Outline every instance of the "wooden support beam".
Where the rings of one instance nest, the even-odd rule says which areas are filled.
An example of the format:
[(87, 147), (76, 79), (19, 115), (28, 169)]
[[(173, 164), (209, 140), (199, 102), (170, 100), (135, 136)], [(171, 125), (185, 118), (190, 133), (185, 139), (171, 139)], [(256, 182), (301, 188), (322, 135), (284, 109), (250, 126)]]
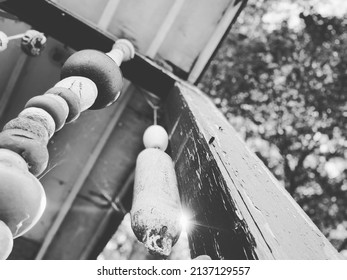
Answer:
[(106, 30), (108, 27), (115, 13), (120, 2), (120, 0), (109, 0), (98, 22), (98, 27), (103, 30)]
[[(95, 49), (104, 52), (108, 52), (112, 49), (113, 45), (117, 38), (111, 38), (109, 34), (99, 29), (95, 29), (91, 25), (72, 15), (67, 10), (63, 10), (54, 3), (46, 0), (33, 0), (29, 1), (19, 0), (13, 0), (0, 3), (0, 8), (17, 16), (21, 20), (29, 24), (35, 29), (45, 33), (46, 35), (51, 36), (63, 43), (76, 50), (87, 49)], [(160, 69), (149, 59), (140, 54), (136, 54), (134, 59), (127, 62), (122, 63), (121, 67), (124, 77), (139, 86), (160, 96), (169, 90), (173, 85), (175, 80), (173, 75), (166, 71)]]
[(154, 58), (163, 42), (168, 32), (172, 26), (183, 5), (185, 1), (186, 0), (175, 0), (172, 6), (163, 22), (156, 35), (149, 47), (146, 53), (147, 57)]
[(117, 193), (116, 197), (112, 198), (113, 203), (118, 207), (123, 208), (118, 211), (112, 207), (109, 208), (99, 224), (98, 228), (94, 233), (88, 244), (80, 255), (80, 259), (96, 259), (110, 240), (117, 229), (119, 225), (123, 219), (125, 213), (130, 211), (131, 203), (130, 196), (132, 199), (132, 189), (134, 181), (134, 169), (126, 180), (121, 190)]
[(191, 212), (192, 231), (188, 233), (192, 257), (202, 254), (208, 254), (214, 259), (336, 259), (342, 258), (299, 206), (268, 170), (262, 162), (250, 151), (218, 109), (213, 104), (208, 97), (203, 94), (196, 88), (184, 83), (177, 83), (168, 96), (166, 108), (168, 124), (171, 133), (171, 148), (177, 174), (180, 191), (184, 207)]
[(192, 83), (196, 83), (199, 79), (206, 68), (208, 66), (211, 59), (218, 48), (223, 39), (228, 33), (235, 21), (238, 17), (238, 15), (243, 9), (247, 2), (247, 1), (234, 0), (230, 4), (223, 16), (220, 20), (217, 26), (215, 31), (204, 48), (199, 55), (190, 72), (187, 80)]
[(13, 70), (0, 99), (0, 118), (1, 120), (9, 103), (11, 99), (12, 94), (20, 77), (24, 67), (28, 59), (27, 55), (23, 53), (21, 53), (18, 58), (15, 65)]

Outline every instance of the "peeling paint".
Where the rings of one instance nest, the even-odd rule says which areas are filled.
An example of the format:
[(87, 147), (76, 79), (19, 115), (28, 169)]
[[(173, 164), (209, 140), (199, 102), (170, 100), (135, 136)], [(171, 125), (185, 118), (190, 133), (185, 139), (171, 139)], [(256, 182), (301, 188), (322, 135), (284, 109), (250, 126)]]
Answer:
[[(217, 221), (233, 228), (234, 232), (227, 233), (240, 242), (236, 244), (230, 239), (223, 239), (214, 231), (203, 231), (192, 238), (191, 247), (194, 252), (204, 252), (210, 250), (214, 257), (222, 258), (231, 253), (224, 248), (233, 244), (238, 251), (239, 258), (261, 259), (296, 258), (307, 258), (311, 256), (318, 258), (336, 258), (337, 254), (332, 250), (323, 250), (318, 247), (329, 248), (329, 244), (307, 218), (299, 208), (264, 165), (247, 147), (221, 114), (212, 106), (208, 100), (197, 91), (192, 92), (183, 84), (170, 94), (168, 98), (175, 99), (174, 104), (182, 104), (187, 105), (184, 110), (186, 118), (180, 120), (181, 136), (174, 139), (179, 145), (183, 142), (182, 135), (188, 135), (192, 141), (185, 142), (190, 151), (183, 155), (189, 159), (181, 159), (180, 164), (185, 177), (180, 180), (184, 185), (186, 199), (198, 214), (201, 219), (207, 219), (211, 225)], [(194, 155), (194, 160), (190, 159), (189, 153)], [(175, 148), (174, 154), (181, 152)], [(195, 197), (198, 188), (200, 193)], [(193, 180), (195, 185), (190, 185)], [(179, 96), (180, 100), (175, 100)], [(203, 239), (200, 243), (199, 238)]]

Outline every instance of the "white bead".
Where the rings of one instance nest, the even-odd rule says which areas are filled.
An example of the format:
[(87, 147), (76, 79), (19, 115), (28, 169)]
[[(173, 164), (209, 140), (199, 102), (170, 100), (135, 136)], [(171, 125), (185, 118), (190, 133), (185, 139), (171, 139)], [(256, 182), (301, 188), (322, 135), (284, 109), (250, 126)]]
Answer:
[(168, 141), (169, 139), (168, 135), (166, 131), (162, 126), (156, 125), (152, 125), (145, 130), (143, 137), (143, 142), (145, 147), (148, 148), (158, 148), (163, 151), (165, 151), (168, 145)]
[(97, 87), (95, 83), (91, 80), (88, 78), (80, 76), (72, 76), (63, 79), (56, 84), (55, 87), (61, 87), (70, 89), (73, 92), (77, 95), (80, 100), (81, 110), (81, 111), (85, 111), (86, 110), (93, 105), (97, 97), (98, 93)]
[(40, 108), (32, 107), (31, 107), (24, 109), (19, 115), (19, 117), (22, 117), (30, 119), (40, 123), (45, 127), (48, 133), (49, 138), (51, 138), (52, 137), (54, 133), (56, 128), (55, 123), (53, 118), (49, 113), (44, 110)]
[(127, 61), (135, 57), (135, 49), (133, 45), (129, 40), (125, 39), (120, 39), (115, 42), (115, 43), (112, 50), (106, 54), (113, 59), (118, 66), (120, 66), (121, 65), (123, 61)]
[(8, 41), (8, 37), (4, 32), (0, 31), (0, 52), (5, 50), (7, 49)]

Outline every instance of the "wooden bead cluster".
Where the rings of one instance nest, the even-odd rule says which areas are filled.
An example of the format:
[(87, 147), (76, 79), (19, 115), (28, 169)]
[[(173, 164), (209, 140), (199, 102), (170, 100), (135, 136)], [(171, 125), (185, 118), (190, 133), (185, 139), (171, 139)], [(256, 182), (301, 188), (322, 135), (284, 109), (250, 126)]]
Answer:
[(21, 39), (21, 48), (23, 52), (30, 56), (36, 56), (40, 55), (42, 51), (45, 47), (47, 40), (47, 39), (44, 34), (35, 30), (29, 30), (23, 34), (20, 34), (8, 37), (4, 32), (0, 31), (0, 52), (6, 50), (8, 45), (8, 41), (16, 39)]
[(125, 40), (120, 40), (112, 51), (106, 54), (93, 50), (85, 50), (77, 52), (70, 57), (62, 67), (62, 80), (42, 95), (31, 98), (26, 104), (24, 109), (17, 117), (6, 124), (0, 134), (0, 259), (6, 258), (11, 251), (12, 246), (11, 239), (22, 235), (35, 225), (43, 213), (46, 203), (46, 198), (42, 185), (35, 176), (39, 176), (47, 168), (49, 157), (47, 146), (49, 139), (66, 124), (76, 120), (82, 112), (88, 109), (100, 109), (108, 106), (115, 102), (119, 95), (122, 87), (122, 75), (119, 67), (121, 62), (132, 58), (135, 52), (131, 43)]

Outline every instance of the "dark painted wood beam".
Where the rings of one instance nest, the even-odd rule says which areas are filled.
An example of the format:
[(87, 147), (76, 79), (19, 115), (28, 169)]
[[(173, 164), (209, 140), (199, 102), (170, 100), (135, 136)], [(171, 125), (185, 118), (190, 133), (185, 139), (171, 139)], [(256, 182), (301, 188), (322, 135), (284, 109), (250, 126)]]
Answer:
[(207, 96), (203, 94), (196, 88), (184, 83), (177, 83), (168, 96), (166, 107), (168, 125), (171, 136), (171, 150), (175, 165), (183, 205), (191, 214), (192, 230), (188, 233), (192, 257), (206, 253), (215, 259), (340, 259), (341, 257), (325, 237), (283, 187), (279, 183), (260, 160), (246, 146), (222, 114), (213, 104)]
[[(112, 38), (107, 34), (101, 30), (93, 27), (89, 24), (78, 18), (70, 14), (67, 10), (63, 10), (51, 2), (44, 0), (13, 0), (0, 3), (0, 8), (7, 12), (11, 13), (34, 28), (58, 40), (68, 46), (76, 50), (87, 49), (95, 49), (103, 52), (107, 52), (111, 50), (114, 43), (117, 38)], [(134, 59), (128, 62), (123, 63), (121, 67), (124, 77), (139, 86), (160, 96), (164, 93), (169, 91), (175, 81), (175, 76), (168, 71), (161, 69), (151, 60), (137, 53)]]

